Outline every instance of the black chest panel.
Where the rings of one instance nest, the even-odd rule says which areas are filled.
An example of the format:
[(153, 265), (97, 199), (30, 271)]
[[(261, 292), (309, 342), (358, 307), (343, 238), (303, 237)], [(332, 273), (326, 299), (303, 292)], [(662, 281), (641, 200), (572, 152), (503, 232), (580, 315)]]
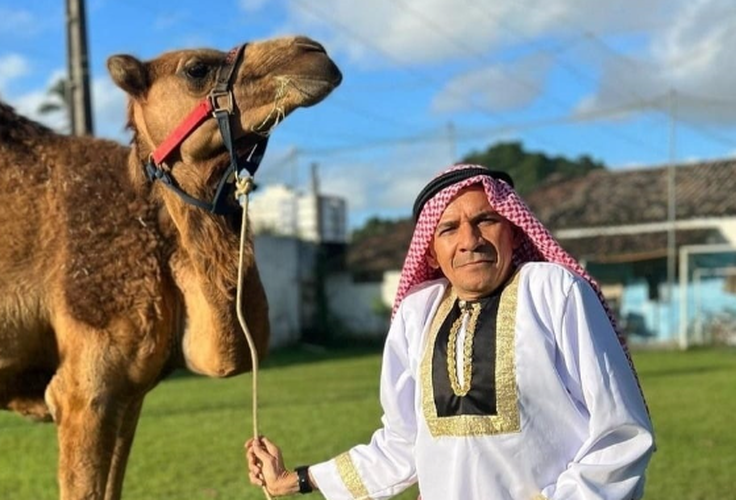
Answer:
[[(473, 341), (471, 383), (468, 393), (461, 397), (453, 392), (450, 381), (447, 362), (448, 340), (453, 323), (460, 317), (461, 311), (457, 300), (445, 319), (437, 335), (432, 360), (432, 378), (434, 402), (438, 417), (465, 415), (497, 415), (496, 378), (496, 341), (497, 319), (501, 295), (501, 290), (481, 300), (481, 311), (477, 321)], [(462, 351), (462, 346), (458, 346), (458, 350)]]

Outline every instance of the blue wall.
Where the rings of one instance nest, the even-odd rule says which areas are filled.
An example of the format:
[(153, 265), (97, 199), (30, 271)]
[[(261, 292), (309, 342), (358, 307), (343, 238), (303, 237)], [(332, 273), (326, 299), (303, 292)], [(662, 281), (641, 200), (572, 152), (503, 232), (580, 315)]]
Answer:
[[(654, 342), (658, 343), (678, 342), (680, 327), (680, 298), (679, 283), (675, 284), (674, 294), (671, 301), (667, 300), (667, 284), (660, 285), (660, 301), (649, 300), (646, 282), (642, 280), (625, 286), (621, 302), (619, 316), (621, 323), (630, 334), (629, 338), (632, 343), (645, 343)], [(699, 307), (701, 320), (705, 323), (710, 315), (721, 314), (731, 311), (736, 313), (736, 294), (727, 293), (724, 289), (725, 278), (702, 279), (697, 290), (692, 281), (688, 284), (687, 295), (688, 330), (692, 339), (697, 327), (697, 312)]]

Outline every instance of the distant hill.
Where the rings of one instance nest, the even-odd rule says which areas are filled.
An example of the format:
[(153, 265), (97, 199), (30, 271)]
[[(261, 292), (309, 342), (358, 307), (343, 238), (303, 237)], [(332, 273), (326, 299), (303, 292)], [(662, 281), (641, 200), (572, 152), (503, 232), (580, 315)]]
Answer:
[(539, 152), (526, 152), (520, 142), (504, 142), (491, 146), (484, 152), (474, 152), (463, 159), (461, 163), (479, 164), (491, 169), (504, 171), (510, 174), (515, 184), (515, 190), (523, 196), (547, 181), (566, 179), (583, 176), (594, 170), (604, 170), (605, 166), (601, 163), (593, 161), (590, 157), (584, 155), (575, 160), (571, 160), (560, 156), (551, 157)]

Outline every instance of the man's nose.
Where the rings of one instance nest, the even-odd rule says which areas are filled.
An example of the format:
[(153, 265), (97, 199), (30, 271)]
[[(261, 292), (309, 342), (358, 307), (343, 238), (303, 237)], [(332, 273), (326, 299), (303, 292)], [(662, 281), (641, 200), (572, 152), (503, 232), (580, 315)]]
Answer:
[(460, 225), (459, 236), (459, 246), (462, 251), (474, 251), (484, 242), (480, 231), (476, 224), (464, 223)]

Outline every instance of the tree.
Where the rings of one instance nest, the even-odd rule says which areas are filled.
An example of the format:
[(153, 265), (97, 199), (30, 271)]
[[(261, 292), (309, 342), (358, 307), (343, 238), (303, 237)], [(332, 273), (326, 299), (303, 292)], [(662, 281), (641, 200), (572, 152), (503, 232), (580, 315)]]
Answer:
[(374, 216), (367, 220), (364, 226), (353, 231), (352, 236), (352, 240), (362, 240), (374, 236), (383, 235), (391, 231), (396, 222), (396, 221), (388, 219), (384, 219)]
[(61, 77), (47, 90), (46, 98), (39, 106), (37, 110), (39, 114), (46, 115), (62, 112), (64, 116), (65, 124), (62, 129), (67, 133), (70, 129), (71, 117), (70, 113), (71, 105), (70, 100), (71, 92), (69, 79)]
[(585, 175), (592, 170), (605, 168), (604, 164), (596, 162), (585, 154), (574, 161), (563, 157), (550, 157), (542, 153), (526, 152), (520, 142), (505, 142), (491, 146), (484, 152), (474, 152), (464, 158), (461, 162), (483, 165), (493, 170), (501, 170), (509, 173), (514, 180), (516, 191), (523, 195), (531, 191), (543, 182), (554, 179), (563, 179)]

